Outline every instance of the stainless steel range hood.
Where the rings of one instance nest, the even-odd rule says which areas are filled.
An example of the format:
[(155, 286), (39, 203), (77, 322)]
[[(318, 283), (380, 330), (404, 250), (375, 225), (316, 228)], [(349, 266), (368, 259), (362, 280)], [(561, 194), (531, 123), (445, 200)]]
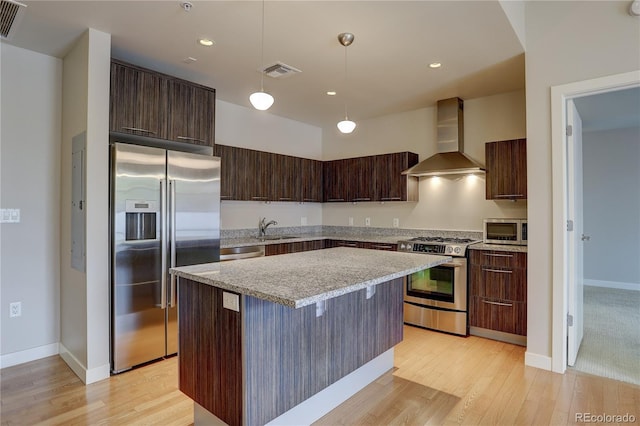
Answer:
[(464, 142), (463, 101), (458, 97), (437, 101), (437, 126), (438, 134), (437, 143), (438, 153), (420, 162), (414, 166), (402, 172), (402, 174), (412, 176), (428, 176), (452, 174), (484, 173), (484, 166), (463, 153)]

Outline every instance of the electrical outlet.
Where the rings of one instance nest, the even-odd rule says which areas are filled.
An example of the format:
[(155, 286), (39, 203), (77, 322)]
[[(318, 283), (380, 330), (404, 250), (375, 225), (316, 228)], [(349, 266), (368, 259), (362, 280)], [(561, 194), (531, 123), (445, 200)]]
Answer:
[(399, 227), (399, 218), (393, 218), (393, 227), (395, 228)]
[(14, 303), (10, 303), (10, 307), (9, 316), (12, 317), (17, 317), (21, 316), (21, 302), (12, 302)]
[(369, 226), (371, 225), (371, 221), (369, 217), (366, 217), (365, 220), (365, 226)]
[(239, 299), (239, 295), (231, 293), (225, 292), (223, 292), (223, 308), (224, 308), (238, 312), (240, 311)]
[(301, 217), (301, 226), (307, 226), (307, 217)]
[(353, 226), (354, 225), (354, 221), (353, 217), (350, 217), (349, 216), (348, 221), (349, 226)]

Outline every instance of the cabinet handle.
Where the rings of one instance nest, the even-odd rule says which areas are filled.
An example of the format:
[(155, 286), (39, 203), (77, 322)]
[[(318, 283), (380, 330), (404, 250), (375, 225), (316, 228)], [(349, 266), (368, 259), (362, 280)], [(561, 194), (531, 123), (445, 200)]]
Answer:
[(292, 199), (293, 198), (280, 197), (279, 200), (282, 201), (291, 201)]
[(499, 195), (495, 195), (496, 198), (505, 198), (520, 197), (524, 197), (524, 194), (501, 194)]
[(223, 199), (231, 199), (231, 196), (229, 195), (221, 195), (220, 198)]
[(122, 127), (123, 130), (136, 131), (143, 132), (156, 135), (156, 132), (149, 130), (140, 128), (130, 127)]
[(513, 255), (501, 254), (484, 253), (484, 256), (495, 257), (500, 257), (513, 258)]
[(268, 197), (262, 196), (252, 196), (251, 199), (253, 200), (257, 200), (259, 201), (264, 200), (268, 200)]
[(206, 143), (206, 140), (191, 137), (181, 136), (177, 136), (176, 138), (180, 140), (193, 141), (195, 142)]
[(393, 201), (400, 200), (403, 198), (399, 197), (384, 197), (380, 199), (382, 200), (380, 201)]
[(341, 246), (352, 247), (357, 247), (357, 244), (355, 243), (347, 243), (341, 242), (343, 243), (337, 243)]
[(513, 272), (510, 270), (501, 270), (485, 268), (483, 268), (481, 269), (486, 272), (503, 273), (510, 274)]
[(308, 198), (303, 198), (303, 201), (311, 202), (315, 202), (317, 201), (316, 199)]
[(345, 201), (345, 199), (343, 198), (329, 198), (328, 201)]
[(372, 200), (368, 197), (364, 197), (360, 198), (355, 198), (352, 200), (353, 202), (362, 201), (368, 201)]
[(499, 306), (501, 306), (512, 307), (513, 305), (514, 304), (506, 303), (495, 302), (483, 300), (483, 303), (488, 304)]
[(389, 245), (374, 245), (371, 247), (375, 248), (380, 249), (393, 249), (393, 246)]

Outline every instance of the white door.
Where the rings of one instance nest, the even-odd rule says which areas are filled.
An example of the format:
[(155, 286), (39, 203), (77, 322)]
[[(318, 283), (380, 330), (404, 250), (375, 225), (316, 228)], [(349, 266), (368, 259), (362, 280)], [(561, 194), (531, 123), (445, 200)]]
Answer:
[(567, 122), (571, 129), (567, 134), (567, 208), (568, 218), (574, 229), (567, 232), (568, 264), (567, 275), (568, 285), (568, 356), (567, 361), (570, 366), (574, 366), (583, 335), (583, 241), (588, 237), (584, 237), (583, 220), (583, 184), (582, 161), (582, 122), (573, 100), (568, 100), (567, 107)]

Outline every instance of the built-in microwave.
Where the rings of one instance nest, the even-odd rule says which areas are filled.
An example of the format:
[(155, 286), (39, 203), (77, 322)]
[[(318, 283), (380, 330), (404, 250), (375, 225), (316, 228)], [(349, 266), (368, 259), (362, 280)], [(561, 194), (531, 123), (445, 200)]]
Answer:
[(506, 219), (490, 218), (488, 219), (484, 219), (483, 234), (484, 243), (495, 244), (527, 245), (528, 233), (527, 229), (528, 225), (526, 219)]

